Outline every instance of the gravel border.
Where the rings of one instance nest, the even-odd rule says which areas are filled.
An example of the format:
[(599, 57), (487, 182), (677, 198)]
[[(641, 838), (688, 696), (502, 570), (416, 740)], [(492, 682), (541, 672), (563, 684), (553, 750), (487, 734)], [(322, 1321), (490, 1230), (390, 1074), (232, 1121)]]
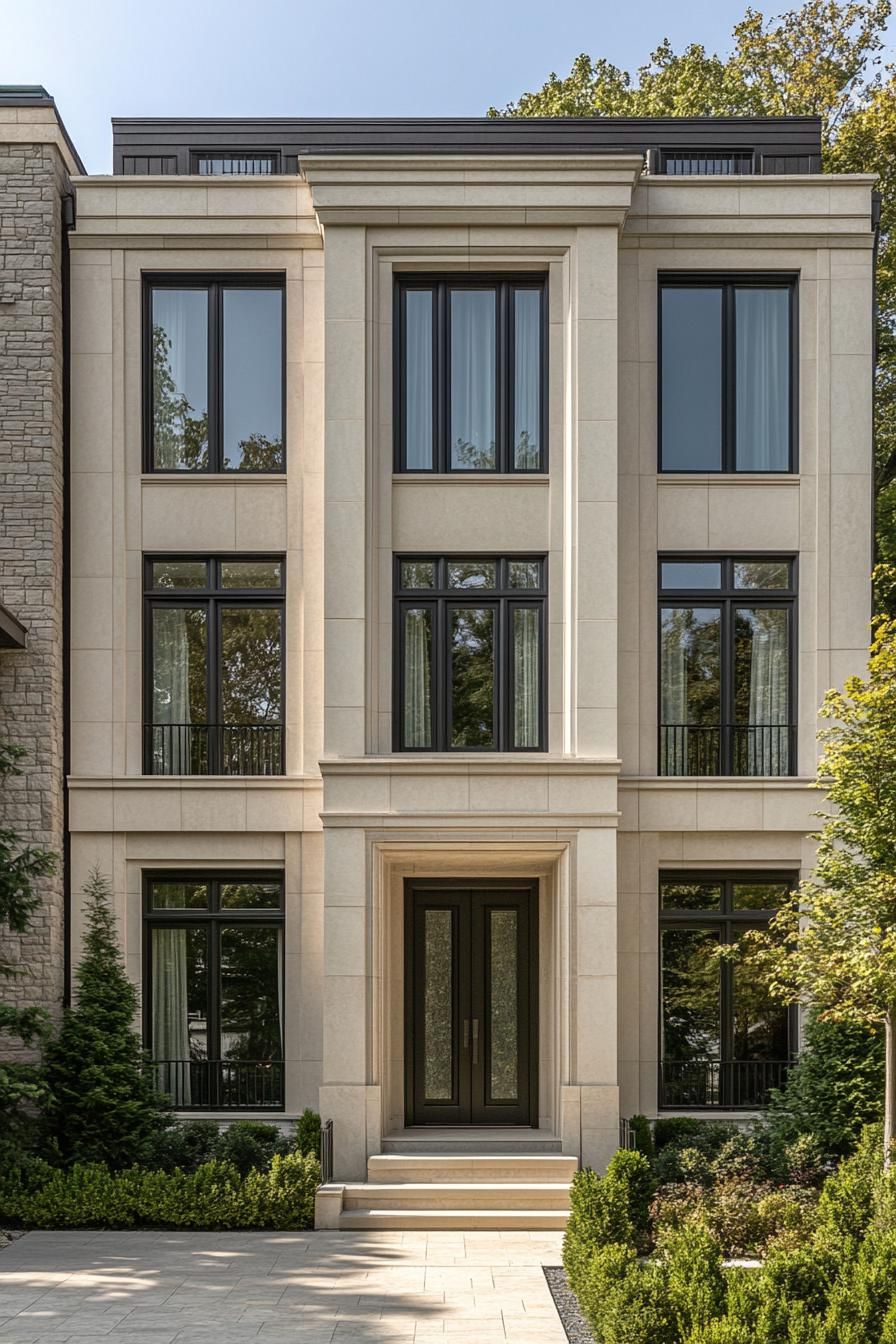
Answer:
[(544, 1266), (543, 1271), (556, 1308), (570, 1344), (594, 1344), (594, 1337), (580, 1309), (577, 1299), (568, 1284), (564, 1268)]

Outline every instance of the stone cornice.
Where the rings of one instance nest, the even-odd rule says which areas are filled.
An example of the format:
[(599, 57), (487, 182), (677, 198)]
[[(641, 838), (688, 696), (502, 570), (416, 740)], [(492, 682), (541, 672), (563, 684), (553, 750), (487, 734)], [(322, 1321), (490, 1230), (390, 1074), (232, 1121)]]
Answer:
[(622, 763), (617, 759), (603, 758), (557, 758), (522, 756), (508, 756), (488, 759), (483, 755), (444, 755), (416, 756), (391, 755), (358, 757), (322, 758), (319, 763), (322, 777), (380, 774), (401, 775), (454, 776), (458, 775), (518, 777), (522, 775), (549, 776), (588, 775), (617, 776)]

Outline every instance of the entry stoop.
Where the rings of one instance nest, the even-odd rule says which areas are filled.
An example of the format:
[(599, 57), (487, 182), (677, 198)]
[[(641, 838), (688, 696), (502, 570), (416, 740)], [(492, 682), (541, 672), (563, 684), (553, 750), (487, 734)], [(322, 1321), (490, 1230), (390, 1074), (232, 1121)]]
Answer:
[(570, 1181), (578, 1166), (576, 1158), (554, 1153), (504, 1153), (384, 1153), (368, 1158), (368, 1182), (322, 1187), (316, 1203), (316, 1225), (348, 1230), (428, 1230), (449, 1229), (472, 1230), (564, 1230), (568, 1215)]

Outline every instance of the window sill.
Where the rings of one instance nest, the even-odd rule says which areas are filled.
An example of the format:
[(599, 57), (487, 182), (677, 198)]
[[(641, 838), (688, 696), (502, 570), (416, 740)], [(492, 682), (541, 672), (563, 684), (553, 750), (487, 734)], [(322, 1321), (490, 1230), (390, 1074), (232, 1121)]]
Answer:
[(718, 487), (732, 485), (764, 485), (791, 486), (800, 482), (800, 472), (777, 473), (721, 472), (666, 472), (658, 471), (656, 475), (657, 481), (671, 485), (709, 485)]
[(550, 476), (548, 472), (534, 473), (496, 473), (474, 472), (465, 473), (457, 472), (444, 473), (430, 472), (392, 472), (393, 484), (413, 483), (418, 484), (458, 485), (471, 483), (503, 486), (520, 484), (545, 486), (550, 484)]
[(286, 472), (235, 472), (222, 473), (204, 472), (142, 472), (140, 478), (142, 483), (182, 484), (186, 482), (208, 484), (226, 484), (231, 485), (238, 481), (269, 484), (273, 483), (285, 484), (288, 478)]

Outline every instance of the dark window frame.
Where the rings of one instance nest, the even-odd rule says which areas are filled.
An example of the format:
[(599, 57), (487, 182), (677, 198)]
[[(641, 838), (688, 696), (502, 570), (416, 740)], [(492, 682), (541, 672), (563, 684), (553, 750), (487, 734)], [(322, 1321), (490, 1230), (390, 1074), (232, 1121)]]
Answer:
[[(704, 146), (700, 147), (680, 148), (661, 148), (659, 152), (659, 173), (670, 176), (691, 175), (724, 176), (736, 176), (755, 175), (758, 170), (758, 156), (753, 149), (736, 149), (729, 147), (712, 148)], [(685, 174), (669, 173), (668, 166), (670, 161), (688, 160), (693, 163), (730, 159), (735, 166), (730, 173), (699, 174), (699, 168), (695, 174)]]
[[(547, 751), (548, 599), (548, 558), (544, 553), (461, 554), (446, 552), (406, 552), (393, 556), (393, 751), (410, 754), (505, 753), (543, 753)], [(451, 722), (450, 690), (451, 680), (451, 652), (448, 634), (448, 613), (458, 607), (495, 609), (495, 698), (494, 702), (495, 746), (491, 747), (450, 746)], [(405, 687), (403, 610), (425, 608), (433, 610), (431, 702), (432, 706), (432, 746), (414, 747), (404, 745), (404, 697)], [(513, 747), (513, 705), (512, 614), (517, 608), (540, 609), (539, 640), (539, 746)], [(493, 589), (448, 588), (446, 567), (451, 563), (470, 563), (478, 561), (497, 564), (497, 586)], [(542, 586), (539, 590), (511, 588), (506, 581), (507, 564), (515, 562), (537, 562), (541, 565)], [(432, 588), (402, 589), (401, 584), (401, 565), (408, 563), (434, 563), (435, 583)]]
[[(679, 1101), (663, 1102), (663, 1067), (666, 1062), (663, 1051), (663, 985), (662, 936), (665, 929), (673, 928), (718, 931), (720, 945), (730, 944), (735, 930), (767, 926), (779, 908), (733, 910), (733, 886), (741, 884), (786, 884), (791, 892), (799, 885), (799, 874), (791, 870), (688, 870), (661, 869), (658, 875), (658, 989), (657, 1014), (658, 1110), (696, 1109), (711, 1112), (727, 1109), (744, 1109), (725, 1104), (724, 1096), (720, 1103), (694, 1107), (687, 1106)], [(661, 889), (666, 884), (709, 883), (722, 886), (719, 910), (663, 910)], [(732, 988), (734, 967), (726, 962), (720, 967), (720, 1037), (723, 1047), (720, 1053), (720, 1063), (734, 1063), (733, 1036), (734, 1021)], [(787, 1009), (788, 1062), (796, 1059), (799, 1036), (799, 1008), (795, 1003)]]
[[(204, 606), (207, 613), (206, 642), (206, 699), (209, 725), (219, 724), (222, 689), (219, 640), (221, 607), (252, 609), (259, 607), (277, 609), (280, 614), (280, 775), (285, 774), (285, 733), (287, 717), (286, 636), (286, 555), (282, 553), (219, 553), (178, 551), (169, 553), (143, 553), (143, 721), (144, 729), (143, 774), (157, 778), (152, 771), (152, 721), (149, 717), (153, 701), (153, 669), (152, 612), (156, 607), (195, 608)], [(276, 589), (248, 589), (224, 588), (220, 581), (222, 563), (280, 563), (280, 586)], [(206, 564), (206, 588), (160, 589), (152, 587), (152, 567), (154, 563), (202, 562)], [(210, 770), (208, 775), (195, 777), (214, 777)]]
[[(239, 178), (277, 175), (281, 170), (281, 156), (279, 150), (257, 149), (209, 149), (195, 148), (190, 150), (190, 163), (189, 170), (191, 174), (207, 176), (222, 176)], [(272, 164), (268, 173), (251, 174), (200, 174), (199, 162), (205, 159), (217, 159), (268, 160)]]
[[(657, 775), (663, 778), (700, 778), (692, 775), (659, 775), (662, 753), (662, 612), (665, 607), (720, 608), (720, 726), (721, 778), (789, 778), (797, 774), (798, 676), (798, 554), (785, 551), (738, 551), (734, 552), (659, 552), (657, 559), (657, 628), (656, 698), (657, 714)], [(730, 771), (730, 743), (725, 729), (734, 723), (734, 689), (735, 677), (734, 608), (756, 606), (786, 609), (790, 612), (788, 626), (788, 771), (781, 776), (737, 775)], [(663, 588), (661, 567), (665, 563), (719, 563), (722, 567), (720, 588)], [(734, 564), (752, 562), (788, 563), (790, 580), (788, 589), (734, 588)]]
[[(286, 410), (287, 406), (286, 367), (286, 315), (287, 293), (285, 272), (185, 272), (142, 273), (142, 404), (143, 468), (145, 473), (188, 479), (222, 475), (229, 479), (237, 479), (241, 476), (281, 476), (287, 471)], [(224, 336), (223, 292), (228, 289), (275, 289), (281, 293), (280, 356), (281, 378), (280, 416), (281, 422), (282, 463), (279, 467), (261, 470), (225, 469), (223, 463)], [(208, 291), (208, 467), (195, 469), (158, 467), (154, 463), (152, 348), (152, 294), (155, 289), (191, 289)]]
[[(207, 1050), (207, 1061), (220, 1061), (220, 937), (222, 926), (253, 926), (281, 929), (279, 982), (284, 988), (284, 1000), (280, 1005), (280, 1027), (283, 1058), (279, 1061), (282, 1081), (280, 1102), (275, 1105), (265, 1104), (262, 1109), (276, 1111), (285, 1110), (286, 1026), (285, 999), (286, 967), (286, 930), (285, 877), (283, 869), (267, 870), (146, 869), (142, 873), (142, 1037), (145, 1049), (152, 1059), (152, 930), (157, 927), (178, 928), (203, 927), (208, 930), (206, 943), (208, 1024), (207, 1039), (217, 1045), (216, 1051)], [(279, 906), (244, 910), (221, 908), (220, 891), (222, 884), (250, 883), (278, 884), (279, 890)], [(152, 908), (152, 892), (154, 883), (206, 883), (209, 888), (209, 905), (205, 908)], [(232, 1111), (233, 1107), (212, 1104), (208, 1109)]]
[[(448, 475), (463, 477), (506, 475), (533, 476), (548, 472), (549, 316), (548, 274), (542, 271), (514, 273), (489, 273), (395, 274), (393, 301), (393, 393), (394, 471), (399, 474)], [(450, 420), (450, 290), (496, 289), (496, 356), (495, 379), (496, 411), (496, 464), (494, 468), (458, 468), (451, 465)], [(518, 289), (536, 290), (541, 296), (540, 440), (539, 463), (534, 469), (514, 467), (514, 443), (513, 292)], [(406, 342), (405, 297), (408, 292), (433, 291), (432, 366), (433, 409), (433, 465), (427, 468), (407, 467), (405, 398)]]
[[(659, 473), (677, 475), (787, 476), (799, 472), (799, 274), (792, 272), (726, 272), (660, 271), (657, 278), (657, 460)], [(666, 467), (663, 461), (662, 424), (663, 390), (663, 359), (662, 306), (664, 290), (676, 288), (722, 289), (721, 354), (722, 402), (721, 465), (717, 468), (694, 468)], [(747, 288), (762, 289), (774, 288), (787, 290), (789, 294), (790, 386), (788, 466), (779, 470), (737, 468), (736, 461), (736, 352), (734, 290)]]

